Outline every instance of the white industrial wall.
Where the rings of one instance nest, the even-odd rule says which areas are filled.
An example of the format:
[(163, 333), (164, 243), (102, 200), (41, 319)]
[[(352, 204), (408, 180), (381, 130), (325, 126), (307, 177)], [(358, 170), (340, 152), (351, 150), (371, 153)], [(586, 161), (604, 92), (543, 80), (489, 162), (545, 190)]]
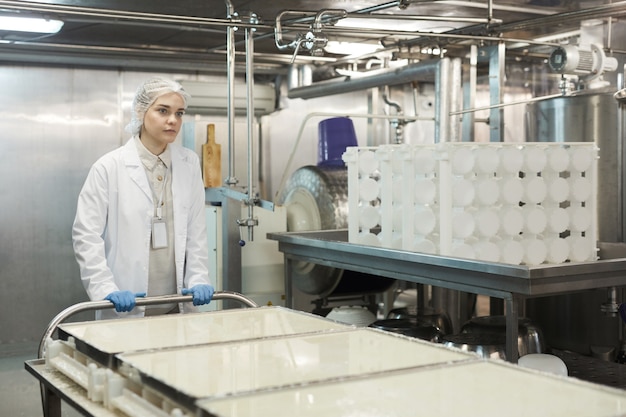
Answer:
[[(18, 66), (0, 66), (1, 97), (0, 170), (0, 345), (16, 345), (38, 342), (50, 320), (59, 312), (70, 305), (87, 300), (80, 278), (71, 243), (71, 229), (78, 194), (90, 167), (98, 157), (126, 142), (128, 135), (123, 129), (129, 120), (129, 109), (137, 86), (152, 73)], [(194, 116), (188, 115), (184, 121), (193, 127), (209, 121), (219, 123), (221, 139), (225, 144), (225, 116), (204, 117), (196, 124)], [(160, 74), (170, 78), (210, 81), (212, 77), (178, 74)], [(205, 129), (195, 135), (197, 150), (206, 139)], [(238, 121), (237, 141), (243, 134), (245, 143), (245, 125)], [(74, 318), (85, 319), (92, 317), (92, 313), (85, 313)], [(239, 176), (245, 178), (245, 172), (238, 172)], [(245, 164), (240, 162), (241, 169), (245, 169)]]

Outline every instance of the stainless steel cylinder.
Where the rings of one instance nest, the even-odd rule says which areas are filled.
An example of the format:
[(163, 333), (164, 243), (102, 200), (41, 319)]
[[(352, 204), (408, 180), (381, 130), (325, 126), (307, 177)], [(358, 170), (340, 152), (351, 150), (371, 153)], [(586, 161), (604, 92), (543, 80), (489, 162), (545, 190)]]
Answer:
[[(619, 127), (620, 113), (624, 111), (613, 97), (615, 89), (598, 91), (590, 90), (570, 96), (529, 103), (527, 107), (526, 127), (527, 141), (552, 142), (595, 142), (599, 149), (597, 177), (598, 241), (603, 242), (624, 242), (624, 152), (622, 131)], [(565, 349), (585, 354), (591, 354), (599, 347), (613, 347), (619, 344), (619, 323), (617, 319), (603, 314), (600, 307), (606, 300), (606, 289), (527, 300), (526, 315), (542, 327), (549, 345), (558, 349)]]

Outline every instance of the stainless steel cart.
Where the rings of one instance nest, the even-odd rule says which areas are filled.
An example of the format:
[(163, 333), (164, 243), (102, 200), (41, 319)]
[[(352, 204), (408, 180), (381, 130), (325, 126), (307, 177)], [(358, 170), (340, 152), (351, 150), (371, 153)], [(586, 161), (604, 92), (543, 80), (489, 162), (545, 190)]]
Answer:
[[(38, 359), (26, 362), (25, 366), (27, 370), (40, 381), (43, 412), (45, 417), (61, 417), (61, 401), (63, 400), (85, 415), (104, 416), (115, 415), (99, 405), (94, 403), (62, 377), (46, 368), (45, 361), (47, 341), (51, 340), (59, 325), (71, 317), (81, 312), (108, 309), (114, 308), (110, 301), (88, 301), (71, 306), (61, 312), (51, 320), (41, 339), (38, 350)], [(192, 302), (193, 295), (169, 295), (165, 296), (136, 298), (136, 306), (143, 306), (184, 302)], [(255, 302), (239, 293), (228, 291), (216, 291), (211, 300), (232, 300), (248, 307), (259, 307)]]

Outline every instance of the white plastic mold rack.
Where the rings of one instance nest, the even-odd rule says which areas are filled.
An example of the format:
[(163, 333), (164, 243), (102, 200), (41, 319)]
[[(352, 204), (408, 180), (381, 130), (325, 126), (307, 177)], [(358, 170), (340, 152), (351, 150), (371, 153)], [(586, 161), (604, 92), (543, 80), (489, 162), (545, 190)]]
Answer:
[(567, 143), (465, 143), (428, 145), (385, 145), (378, 147), (349, 147), (343, 157), (348, 169), (349, 242), (354, 243), (503, 263), (533, 265), (592, 261), (597, 259), (596, 169), (598, 150), (594, 143), (583, 142)]

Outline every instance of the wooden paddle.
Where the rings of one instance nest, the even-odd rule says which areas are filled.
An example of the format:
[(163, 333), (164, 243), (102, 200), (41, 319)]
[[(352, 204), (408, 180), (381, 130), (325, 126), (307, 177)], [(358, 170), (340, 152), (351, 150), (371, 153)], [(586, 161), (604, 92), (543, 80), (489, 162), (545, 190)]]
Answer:
[(221, 177), (221, 145), (215, 142), (215, 124), (207, 124), (207, 143), (202, 145), (202, 154), (203, 172), (204, 186), (208, 188), (211, 187), (220, 187), (222, 182)]

